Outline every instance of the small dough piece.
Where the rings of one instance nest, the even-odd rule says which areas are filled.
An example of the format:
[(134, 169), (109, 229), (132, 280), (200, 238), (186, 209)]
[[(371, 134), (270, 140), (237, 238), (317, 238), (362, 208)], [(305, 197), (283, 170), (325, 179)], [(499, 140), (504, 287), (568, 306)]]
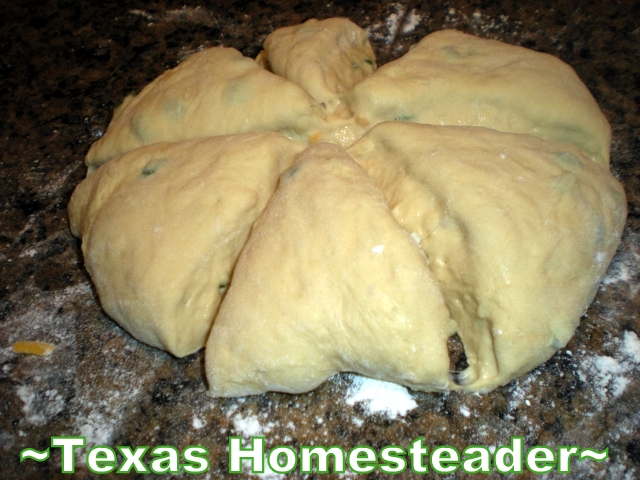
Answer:
[(195, 352), (204, 345), (223, 293), (227, 287), (233, 267), (254, 222), (261, 213), (276, 187), (280, 173), (289, 166), (303, 147), (277, 133), (259, 132), (206, 138), (174, 143), (160, 143), (134, 150), (109, 162), (83, 181), (74, 191), (68, 208), (72, 232), (81, 238), (86, 267), (93, 280), (104, 311), (137, 339), (152, 346), (166, 350), (179, 357)]
[(13, 344), (12, 349), (14, 353), (35, 355), (38, 356), (48, 356), (56, 349), (55, 345), (49, 343), (36, 341), (18, 341)]
[(344, 94), (352, 88), (354, 84), (371, 74), (376, 68), (375, 55), (369, 42), (367, 32), (346, 18), (330, 18), (325, 20), (311, 19), (302, 24), (278, 29), (268, 36), (264, 44), (264, 52), (260, 57), (270, 68), (273, 72), (299, 84), (319, 103), (324, 105), (328, 113), (346, 117), (351, 115), (343, 101)]
[(221, 306), (206, 347), (206, 371), (212, 397), (228, 397), (258, 394), (268, 391), (299, 393), (311, 390), (337, 372), (350, 371), (427, 391), (441, 391), (449, 388), (447, 342), (452, 326), (440, 293), (428, 269), (424, 255), (406, 231), (399, 226), (389, 210), (383, 194), (343, 149), (323, 142), (308, 148), (281, 178), (279, 187), (263, 214), (256, 223), (234, 271), (234, 280)]
[(349, 97), (350, 107), (354, 113), (374, 124), (386, 120), (398, 120), (438, 125), (482, 126), (506, 132), (527, 133), (546, 139), (574, 144), (593, 160), (608, 167), (611, 136), (610, 126), (589, 91), (570, 66), (553, 56), (492, 40), (484, 39), (452, 30), (444, 30), (428, 35), (404, 56), (383, 66), (372, 75), (355, 86)]
[(529, 135), (509, 134), (483, 128), (421, 125), (404, 122), (385, 122), (376, 126), (348, 150), (383, 190), (399, 223), (420, 240), (465, 348), (469, 367), (457, 380), (469, 390), (489, 390), (531, 370), (546, 360), (567, 343), (594, 296), (619, 243), (626, 216), (625, 196), (621, 185), (604, 167), (588, 159), (574, 145), (549, 142)]
[(193, 54), (177, 67), (162, 74), (137, 95), (128, 97), (114, 112), (113, 118), (103, 137), (92, 145), (85, 159), (89, 175), (102, 164), (111, 158), (141, 146), (163, 141), (177, 141), (206, 136), (233, 134), (254, 131), (276, 131), (305, 144), (309, 142), (309, 135), (324, 127), (323, 111), (315, 101), (298, 85), (263, 69), (253, 60), (230, 48), (215, 47)]

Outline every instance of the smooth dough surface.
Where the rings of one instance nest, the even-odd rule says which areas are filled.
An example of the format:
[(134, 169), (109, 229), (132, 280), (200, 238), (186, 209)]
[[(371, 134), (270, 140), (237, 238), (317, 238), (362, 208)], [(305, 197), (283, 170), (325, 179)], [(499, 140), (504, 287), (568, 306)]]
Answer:
[(624, 191), (618, 181), (603, 167), (587, 158), (574, 145), (550, 142), (528, 135), (508, 134), (477, 127), (452, 127), (421, 125), (404, 122), (386, 122), (376, 126), (348, 150), (385, 193), (395, 216), (404, 228), (418, 236), (464, 346), (469, 366), (457, 379), (468, 390), (488, 390), (503, 384), (544, 362), (568, 342), (594, 295), (619, 243), (626, 215)]
[(326, 128), (322, 110), (313, 99), (298, 85), (263, 69), (253, 60), (230, 48), (215, 47), (193, 54), (177, 67), (162, 74), (135, 96), (129, 96), (114, 112), (113, 118), (103, 137), (92, 145), (85, 159), (89, 174), (109, 159), (138, 147), (162, 141), (177, 141), (206, 136), (233, 134), (254, 131), (276, 131), (304, 144), (309, 143), (309, 136), (320, 136), (319, 131)]
[(392, 216), (383, 194), (343, 149), (325, 142), (308, 148), (282, 177), (273, 198), (255, 225), (235, 268), (233, 282), (221, 306), (206, 347), (206, 370), (212, 396), (231, 397), (274, 391), (297, 393), (308, 391), (339, 371), (350, 371), (428, 391), (447, 389), (449, 385), (447, 341), (452, 325), (440, 294), (428, 269), (424, 254)]
[(402, 57), (383, 66), (354, 87), (349, 97), (350, 107), (354, 113), (373, 124), (390, 120), (397, 120), (438, 125), (482, 126), (505, 132), (526, 133), (550, 140), (573, 143), (589, 157), (602, 165), (608, 166), (611, 135), (610, 126), (587, 88), (580, 80), (572, 68), (554, 56), (492, 40), (484, 39), (452, 30), (443, 30), (428, 35)]
[(261, 132), (199, 139), (175, 143), (160, 143), (138, 149), (110, 161), (82, 182), (75, 190), (68, 208), (72, 232), (81, 238), (86, 267), (95, 284), (104, 311), (136, 338), (152, 346), (166, 350), (179, 357), (195, 352), (204, 345), (223, 292), (227, 287), (233, 267), (255, 220), (260, 214), (276, 187), (280, 173), (289, 166), (303, 147), (276, 133)]
[(372, 73), (376, 69), (375, 55), (369, 42), (367, 32), (346, 18), (332, 18), (324, 20), (311, 19), (302, 24), (278, 29), (269, 35), (264, 43), (264, 57), (268, 66), (273, 72), (299, 84), (319, 103), (325, 107), (328, 113), (348, 117), (350, 113), (343, 100), (345, 94), (355, 84)]

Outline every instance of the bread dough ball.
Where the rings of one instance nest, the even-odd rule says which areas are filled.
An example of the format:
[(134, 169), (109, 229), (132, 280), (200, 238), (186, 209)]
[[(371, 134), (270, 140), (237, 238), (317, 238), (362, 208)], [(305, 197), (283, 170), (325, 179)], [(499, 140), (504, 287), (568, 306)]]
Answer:
[[(86, 155), (89, 176), (75, 190), (68, 208), (72, 232), (81, 238), (85, 262), (105, 311), (137, 339), (181, 357), (199, 350), (207, 339), (206, 370), (211, 396), (228, 397), (275, 391), (298, 393), (312, 389), (337, 372), (349, 371), (427, 391), (458, 389), (488, 391), (536, 367), (568, 342), (593, 297), (619, 243), (626, 214), (624, 191), (608, 170), (611, 129), (590, 93), (571, 68), (553, 56), (449, 30), (432, 33), (401, 58), (378, 69), (366, 32), (346, 19), (311, 20), (270, 34), (257, 61), (222, 46), (201, 51), (162, 75), (117, 108), (105, 134)], [(463, 342), (469, 367), (451, 377), (446, 340), (456, 332)]]
[(386, 122), (376, 126), (348, 150), (383, 190), (399, 223), (420, 241), (464, 346), (469, 366), (458, 378), (459, 383), (469, 390), (489, 390), (529, 371), (545, 361), (568, 342), (594, 295), (619, 243), (626, 215), (626, 203), (622, 186), (604, 167), (588, 159), (573, 145), (545, 141), (534, 136), (503, 133), (484, 128), (419, 125), (406, 122)]
[(244, 56), (235, 49), (216, 47), (193, 54), (177, 67), (162, 74), (137, 95), (128, 97), (114, 112), (113, 118), (103, 137), (92, 145), (85, 160), (90, 174), (103, 163), (113, 157), (141, 146), (163, 141), (177, 141), (206, 136), (222, 135), (255, 131), (276, 131), (305, 144), (309, 142), (309, 136), (320, 139), (321, 133), (316, 133), (324, 128), (323, 111), (310, 96), (298, 85), (263, 69), (253, 60)]
[(372, 73), (376, 69), (375, 55), (369, 42), (367, 32), (345, 18), (331, 18), (321, 21), (311, 19), (302, 24), (278, 29), (269, 35), (265, 41), (262, 58), (273, 72), (299, 84), (319, 103), (323, 105), (329, 113), (349, 117), (350, 113), (343, 101), (344, 94), (355, 84)]
[(235, 268), (233, 282), (221, 306), (206, 347), (206, 371), (212, 397), (233, 397), (275, 391), (298, 393), (313, 389), (335, 373), (349, 371), (427, 391), (445, 390), (449, 387), (447, 342), (452, 326), (440, 293), (427, 267), (426, 258), (417, 245), (393, 218), (383, 194), (342, 148), (325, 143), (309, 147), (282, 177), (278, 188), (263, 214), (256, 223)]
[(438, 125), (482, 126), (506, 132), (533, 134), (545, 139), (573, 143), (589, 157), (604, 166), (608, 166), (611, 135), (610, 126), (589, 91), (571, 68), (556, 57), (492, 40), (487, 40), (452, 30), (443, 30), (427, 36), (401, 58), (387, 64), (355, 86), (349, 97), (350, 107), (354, 113), (374, 124), (386, 120), (397, 120)]
[(81, 238), (86, 267), (92, 278), (104, 311), (138, 340), (181, 357), (197, 351), (204, 345), (223, 293), (229, 284), (231, 272), (255, 219), (259, 216), (276, 187), (279, 174), (289, 166), (303, 147), (276, 133), (263, 132), (198, 139), (176, 143), (159, 143), (132, 151), (110, 161), (82, 182), (74, 192), (68, 208), (72, 232)]

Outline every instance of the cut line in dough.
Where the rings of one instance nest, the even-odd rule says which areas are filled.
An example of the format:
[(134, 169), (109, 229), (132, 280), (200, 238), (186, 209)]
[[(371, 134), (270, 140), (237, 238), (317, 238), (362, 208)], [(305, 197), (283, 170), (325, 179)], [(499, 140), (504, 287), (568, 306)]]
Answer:
[(393, 218), (382, 193), (342, 148), (325, 143), (308, 147), (288, 171), (283, 173), (279, 186), (260, 219), (256, 223), (236, 266), (233, 282), (223, 301), (206, 346), (206, 367), (210, 396), (221, 397), (251, 395), (271, 391), (298, 393), (309, 391), (337, 372), (349, 371), (427, 391), (443, 391), (449, 389), (447, 338), (453, 333), (449, 315), (421, 250)]
[(181, 357), (195, 352), (204, 345), (221, 299), (229, 284), (233, 267), (253, 224), (264, 208), (276, 187), (280, 173), (288, 167), (303, 147), (277, 133), (258, 132), (246, 134), (211, 137), (174, 143), (161, 143), (137, 149), (110, 161), (84, 180), (75, 190), (68, 207), (72, 232), (81, 238), (85, 265), (96, 287), (103, 309), (138, 340)]
[(430, 269), (436, 279), (464, 346), (469, 368), (457, 377), (465, 390), (491, 390), (538, 366), (567, 343), (592, 300), (619, 243), (626, 216), (626, 202), (622, 186), (605, 168), (587, 158), (573, 145), (546, 141), (533, 136), (504, 133), (484, 128), (421, 125), (404, 122), (386, 122), (377, 125), (348, 150), (384, 192), (396, 219), (406, 230), (415, 234), (429, 260)]

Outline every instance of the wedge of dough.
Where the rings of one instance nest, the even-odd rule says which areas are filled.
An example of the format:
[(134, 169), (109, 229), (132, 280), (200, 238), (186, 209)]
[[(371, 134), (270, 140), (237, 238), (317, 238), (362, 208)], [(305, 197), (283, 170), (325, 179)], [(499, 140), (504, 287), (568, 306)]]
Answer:
[(487, 40), (452, 30), (443, 30), (428, 35), (404, 56), (383, 66), (372, 75), (355, 86), (349, 97), (350, 107), (355, 114), (374, 124), (386, 120), (398, 120), (438, 125), (482, 126), (506, 132), (533, 134), (545, 139), (576, 144), (589, 158), (608, 167), (611, 136), (610, 126), (589, 91), (570, 66), (553, 56), (492, 40)]
[(314, 100), (298, 85), (263, 69), (253, 60), (230, 48), (215, 47), (193, 54), (177, 67), (162, 74), (137, 95), (128, 97), (114, 112), (113, 118), (103, 137), (92, 145), (85, 159), (90, 174), (103, 163), (111, 158), (141, 146), (164, 141), (177, 141), (206, 136), (233, 134), (254, 131), (276, 131), (305, 144), (309, 142), (309, 136), (324, 128), (323, 112)]
[(421, 125), (404, 122), (386, 122), (376, 126), (348, 150), (383, 190), (398, 221), (418, 238), (429, 259), (430, 269), (437, 280), (466, 351), (469, 367), (458, 379), (469, 390), (490, 390), (536, 367), (567, 343), (591, 301), (619, 243), (626, 215), (625, 195), (621, 185), (605, 168), (587, 158), (573, 145), (550, 142), (528, 135), (508, 134), (477, 127), (452, 127)]
[(236, 266), (233, 282), (223, 302), (206, 346), (206, 371), (212, 397), (233, 397), (275, 391), (298, 393), (311, 390), (339, 371), (350, 371), (428, 391), (447, 389), (449, 385), (447, 339), (452, 334), (449, 316), (420, 249), (394, 219), (381, 192), (354, 161), (339, 147), (324, 143), (309, 147), (282, 177), (278, 189), (254, 228)]
[(331, 18), (324, 20), (310, 19), (303, 24), (277, 29), (265, 39), (263, 56), (269, 68), (275, 73), (301, 85), (316, 101), (324, 106), (328, 113), (347, 117), (351, 115), (343, 100), (344, 95), (355, 84), (372, 73), (376, 69), (375, 55), (369, 42), (367, 32), (346, 18)]
[(255, 220), (259, 216), (276, 187), (279, 174), (289, 166), (303, 147), (276, 133), (263, 132), (199, 139), (175, 143), (160, 143), (138, 149), (110, 161), (81, 183), (74, 192), (68, 208), (72, 232), (81, 238), (86, 267), (93, 280), (105, 312), (136, 338), (152, 346), (166, 350), (179, 357), (195, 352), (204, 345), (223, 292), (227, 287), (234, 264)]

